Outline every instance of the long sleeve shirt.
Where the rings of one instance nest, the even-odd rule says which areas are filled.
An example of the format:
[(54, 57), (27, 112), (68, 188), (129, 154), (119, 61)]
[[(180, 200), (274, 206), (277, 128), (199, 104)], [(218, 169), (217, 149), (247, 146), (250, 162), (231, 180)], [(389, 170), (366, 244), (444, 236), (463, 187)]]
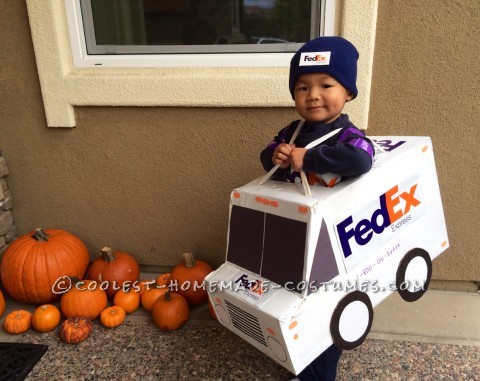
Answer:
[[(305, 122), (294, 143), (296, 147), (304, 147), (311, 142), (339, 128), (339, 132), (319, 145), (308, 150), (304, 157), (303, 168), (305, 172), (321, 175), (331, 173), (341, 176), (342, 178), (357, 177), (369, 171), (373, 163), (374, 149), (371, 142), (362, 131), (355, 127), (349, 120), (348, 115), (343, 114), (331, 123), (315, 123)], [(292, 136), (299, 122), (298, 120), (279, 131), (271, 143), (261, 152), (260, 157), (263, 167), (267, 171), (274, 167), (272, 160), (274, 150), (280, 143), (289, 143)], [(298, 176), (288, 168), (283, 169), (279, 168), (271, 179), (289, 181)]]

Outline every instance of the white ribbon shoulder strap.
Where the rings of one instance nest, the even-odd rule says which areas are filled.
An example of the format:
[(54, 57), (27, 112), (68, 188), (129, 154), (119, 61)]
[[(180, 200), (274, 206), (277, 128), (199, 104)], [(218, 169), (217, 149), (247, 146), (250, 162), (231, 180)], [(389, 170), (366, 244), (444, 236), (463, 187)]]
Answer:
[[(304, 147), (307, 150), (316, 146), (338, 133), (342, 128), (337, 128), (339, 129), (334, 130), (327, 134), (313, 141)], [(307, 180), (305, 172), (301, 169), (300, 173), (304, 190), (305, 195), (311, 197), (311, 192), (310, 187)], [(279, 168), (280, 164), (276, 164), (268, 173), (266, 173), (263, 177), (259, 179), (257, 185), (261, 185), (267, 181), (275, 172)], [(293, 144), (298, 135), (301, 129), (305, 122), (303, 119), (298, 125), (289, 143), (289, 144)]]

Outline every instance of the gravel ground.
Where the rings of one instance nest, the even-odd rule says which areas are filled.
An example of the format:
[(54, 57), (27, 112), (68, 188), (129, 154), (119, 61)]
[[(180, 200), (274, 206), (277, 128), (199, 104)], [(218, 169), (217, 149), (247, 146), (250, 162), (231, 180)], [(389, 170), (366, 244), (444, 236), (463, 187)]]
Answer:
[[(14, 338), (16, 342), (47, 344), (50, 348), (27, 377), (27, 381), (47, 380), (51, 381), (62, 380), (89, 381), (112, 380), (242, 380), (283, 381), (293, 377), (288, 371), (220, 325), (214, 324), (188, 324), (177, 331), (163, 332), (156, 328), (151, 321), (128, 321), (114, 329), (108, 329), (95, 322), (93, 335), (79, 345), (68, 345), (60, 340), (57, 329), (53, 332), (41, 334), (31, 330)], [(340, 360), (337, 381), (376, 380), (382, 381), (395, 380), (480, 380), (480, 354), (478, 347), (457, 345), (367, 339), (362, 346), (354, 350), (344, 352)]]

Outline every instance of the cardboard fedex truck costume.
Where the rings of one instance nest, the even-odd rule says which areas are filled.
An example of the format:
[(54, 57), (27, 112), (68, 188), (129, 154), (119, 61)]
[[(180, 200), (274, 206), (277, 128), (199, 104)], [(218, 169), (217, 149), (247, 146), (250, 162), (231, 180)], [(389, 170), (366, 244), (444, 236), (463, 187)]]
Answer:
[(312, 195), (305, 195), (302, 185), (268, 180), (262, 184), (258, 179), (233, 191), (231, 197), (226, 262), (205, 278), (210, 300), (220, 323), (292, 372), (297, 374), (333, 343), (344, 349), (353, 349), (363, 342), (370, 330), (373, 318), (373, 308), (395, 290), (407, 301), (415, 301), (426, 291), (431, 275), (432, 261), (449, 246), (430, 137), (369, 137), (385, 151), (377, 155), (371, 171), (358, 178), (344, 181), (331, 188), (315, 186), (308, 190)]

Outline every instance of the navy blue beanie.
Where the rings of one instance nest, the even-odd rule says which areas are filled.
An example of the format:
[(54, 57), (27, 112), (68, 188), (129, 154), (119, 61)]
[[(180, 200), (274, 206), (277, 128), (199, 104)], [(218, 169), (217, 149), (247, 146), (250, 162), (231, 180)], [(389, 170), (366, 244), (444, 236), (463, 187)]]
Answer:
[(295, 83), (300, 75), (308, 73), (326, 73), (332, 76), (348, 90), (352, 93), (354, 99), (357, 95), (358, 91), (356, 85), (358, 52), (354, 45), (342, 37), (333, 36), (331, 37), (319, 37), (306, 43), (296, 52), (291, 61), (290, 68), (289, 83), (289, 87), (293, 100)]

